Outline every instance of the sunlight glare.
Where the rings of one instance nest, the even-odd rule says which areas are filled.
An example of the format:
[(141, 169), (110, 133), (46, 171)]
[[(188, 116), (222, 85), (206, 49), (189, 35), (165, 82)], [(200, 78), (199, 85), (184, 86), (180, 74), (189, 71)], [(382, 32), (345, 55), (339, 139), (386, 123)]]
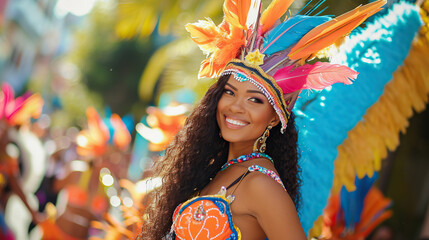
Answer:
[(59, 16), (63, 16), (70, 12), (71, 13), (77, 16), (82, 16), (87, 14), (91, 11), (94, 6), (94, 5), (97, 0), (72, 0), (74, 1), (68, 0), (59, 0), (57, 3), (56, 7), (56, 11)]

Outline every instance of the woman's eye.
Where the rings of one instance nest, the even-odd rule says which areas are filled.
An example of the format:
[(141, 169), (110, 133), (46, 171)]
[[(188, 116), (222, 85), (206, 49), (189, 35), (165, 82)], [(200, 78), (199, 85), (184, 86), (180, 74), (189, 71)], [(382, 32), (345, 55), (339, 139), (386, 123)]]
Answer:
[(263, 101), (261, 99), (257, 98), (250, 98), (249, 100), (252, 102), (259, 103), (263, 103)]
[(226, 90), (225, 88), (224, 93), (230, 95), (234, 95), (234, 94), (231, 90), (227, 89)]

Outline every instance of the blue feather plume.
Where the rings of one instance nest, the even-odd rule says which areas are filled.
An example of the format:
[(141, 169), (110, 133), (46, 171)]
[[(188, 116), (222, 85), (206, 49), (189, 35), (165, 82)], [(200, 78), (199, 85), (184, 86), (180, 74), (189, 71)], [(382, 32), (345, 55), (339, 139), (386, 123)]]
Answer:
[(347, 191), (347, 189), (343, 186), (340, 192), (341, 201), (341, 207), (344, 211), (344, 215), (345, 225), (347, 229), (354, 229), (355, 225), (359, 222), (363, 210), (364, 200), (375, 181), (378, 177), (378, 173), (376, 171), (371, 178), (367, 176), (361, 179), (356, 176), (355, 180), (356, 190), (351, 192)]
[(269, 55), (286, 49), (292, 45), (296, 43), (307, 33), (314, 28), (332, 19), (331, 17), (323, 16), (313, 16), (297, 15), (297, 16), (290, 18), (286, 21), (282, 23), (269, 32), (264, 39), (264, 47), (262, 51), (265, 54)]

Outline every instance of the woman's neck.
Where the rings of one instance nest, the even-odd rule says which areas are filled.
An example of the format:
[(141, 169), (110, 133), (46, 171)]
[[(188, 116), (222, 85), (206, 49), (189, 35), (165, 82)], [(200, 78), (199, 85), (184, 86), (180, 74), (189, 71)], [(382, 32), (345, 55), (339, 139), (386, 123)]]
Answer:
[(247, 143), (229, 143), (229, 149), (228, 156), (228, 160), (236, 158), (242, 155), (244, 155), (249, 154), (253, 152), (253, 142), (249, 143), (245, 142)]

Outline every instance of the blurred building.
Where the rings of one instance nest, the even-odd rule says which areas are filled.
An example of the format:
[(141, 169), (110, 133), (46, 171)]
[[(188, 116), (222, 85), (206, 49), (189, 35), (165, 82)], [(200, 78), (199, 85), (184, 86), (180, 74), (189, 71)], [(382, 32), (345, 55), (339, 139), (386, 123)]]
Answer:
[(0, 0), (0, 24), (1, 24), (3, 19), (4, 13), (5, 8), (8, 1), (9, 0)]
[(22, 90), (31, 74), (36, 61), (47, 56), (54, 55), (59, 45), (59, 32), (61, 28), (61, 20), (57, 18), (54, 12), (57, 0), (0, 0), (0, 14), (4, 10), (1, 16), (0, 47), (0, 82), (6, 81), (10, 83), (16, 91)]

